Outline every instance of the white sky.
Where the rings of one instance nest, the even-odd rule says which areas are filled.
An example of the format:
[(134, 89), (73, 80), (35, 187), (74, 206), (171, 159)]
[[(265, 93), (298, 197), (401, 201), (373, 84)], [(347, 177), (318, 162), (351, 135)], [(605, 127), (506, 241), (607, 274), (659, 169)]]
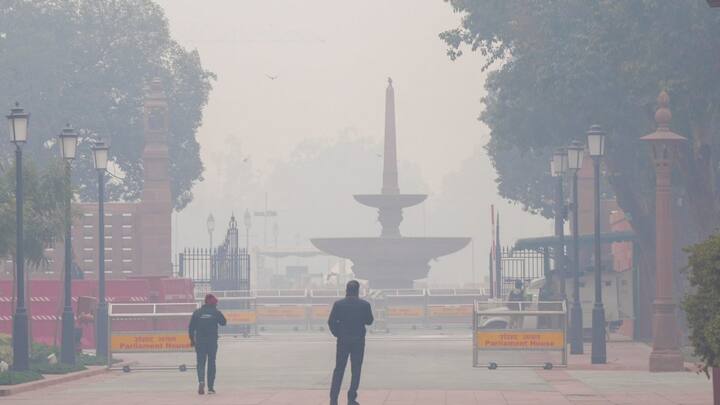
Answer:
[[(214, 198), (213, 189), (227, 183), (233, 177), (217, 163), (237, 155), (239, 159), (248, 157), (252, 166), (261, 176), (269, 172), (274, 162), (285, 159), (298, 143), (311, 137), (332, 137), (347, 129), (381, 140), (384, 116), (384, 93), (387, 77), (392, 75), (396, 90), (399, 159), (411, 162), (418, 167), (432, 194), (440, 191), (446, 175), (460, 170), (462, 162), (472, 156), (475, 149), (488, 141), (488, 130), (476, 119), (482, 107), (484, 73), (480, 71), (483, 61), (480, 55), (468, 54), (454, 63), (445, 55), (446, 47), (437, 34), (457, 25), (459, 20), (448, 4), (440, 0), (380, 0), (358, 1), (332, 0), (157, 0), (165, 9), (174, 38), (185, 47), (198, 49), (205, 67), (218, 75), (198, 135), (203, 160), (206, 166), (205, 181), (195, 188), (195, 201), (179, 215), (180, 231), (176, 246), (183, 247), (206, 242), (207, 235), (201, 232), (190, 233), (181, 231), (202, 227), (209, 211), (214, 212), (219, 225), (227, 220), (216, 214), (233, 210), (240, 213), (247, 208)], [(484, 188), (487, 199), (478, 208), (485, 216), (490, 203), (502, 204), (494, 187), (495, 174), (484, 157), (484, 171), (476, 173), (478, 182), (467, 186)], [(551, 230), (544, 221), (530, 220), (508, 234), (527, 236)], [(518, 208), (503, 208), (517, 219), (528, 219)], [(227, 138), (243, 149), (225, 147)], [(252, 203), (259, 205), (263, 195), (257, 195)], [(478, 234), (489, 235), (489, 230), (481, 229)], [(278, 76), (271, 81), (266, 75)]]

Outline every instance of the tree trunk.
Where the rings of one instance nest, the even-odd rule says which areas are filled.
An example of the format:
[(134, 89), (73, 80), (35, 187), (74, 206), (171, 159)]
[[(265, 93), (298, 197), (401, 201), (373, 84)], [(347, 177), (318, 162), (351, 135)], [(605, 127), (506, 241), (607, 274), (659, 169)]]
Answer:
[(713, 367), (712, 370), (713, 395), (713, 405), (720, 405), (720, 367)]

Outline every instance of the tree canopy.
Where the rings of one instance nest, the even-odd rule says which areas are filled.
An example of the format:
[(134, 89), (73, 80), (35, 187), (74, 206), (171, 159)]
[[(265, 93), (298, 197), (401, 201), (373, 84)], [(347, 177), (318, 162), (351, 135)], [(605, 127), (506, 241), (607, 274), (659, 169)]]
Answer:
[[(26, 261), (32, 265), (39, 266), (45, 259), (45, 249), (63, 236), (66, 203), (69, 190), (67, 179), (62, 163), (55, 159), (43, 168), (39, 168), (30, 163), (23, 163), (24, 211), (24, 249)], [(0, 231), (0, 257), (15, 257), (16, 247), (16, 206), (15, 198), (16, 174), (15, 167), (12, 162), (3, 162), (0, 166)]]
[(682, 159), (677, 183), (680, 197), (691, 195), (703, 198), (685, 198), (695, 216), (694, 228), (699, 236), (707, 235), (717, 226), (719, 206), (717, 179), (717, 134), (720, 112), (720, 16), (702, 0), (674, 2), (607, 0), (592, 2), (577, 0), (539, 0), (531, 2), (516, 0), (490, 0), (478, 1), (450, 0), (451, 5), (462, 15), (461, 25), (440, 35), (448, 44), (450, 58), (459, 57), (467, 46), (486, 55), (491, 73), (486, 83), (485, 109), (479, 117), (491, 129), (491, 140), (487, 147), (498, 173), (499, 191), (503, 196), (524, 203), (529, 209), (549, 213), (548, 201), (553, 201), (548, 169), (549, 156), (556, 147), (567, 145), (571, 139), (584, 140), (584, 133), (591, 124), (601, 124), (609, 133), (606, 164), (610, 182), (622, 208), (630, 214), (636, 232), (652, 235), (653, 228), (654, 183), (647, 148), (637, 140), (654, 129), (653, 115), (659, 90), (666, 89), (670, 95), (674, 130), (692, 140)]
[[(195, 135), (202, 118), (202, 108), (206, 103), (214, 75), (203, 68), (197, 51), (187, 51), (171, 38), (167, 21), (161, 8), (149, 0), (34, 0), (3, 0), (0, 4), (0, 59), (4, 62), (0, 74), (0, 104), (9, 107), (17, 100), (31, 115), (31, 133), (26, 149), (28, 158), (40, 162), (50, 161), (57, 151), (53, 146), (54, 140), (67, 121), (75, 126), (82, 135), (81, 150), (74, 172), (79, 192), (84, 200), (96, 199), (95, 177), (88, 144), (99, 137), (111, 143), (111, 158), (121, 170), (122, 181), (109, 187), (110, 198), (130, 201), (137, 198), (142, 187), (142, 163), (140, 159), (144, 144), (142, 112), (143, 88), (155, 76), (163, 81), (169, 104), (170, 124), (169, 148), (173, 199), (178, 210), (192, 201), (192, 185), (202, 179), (203, 168)], [(0, 148), (9, 152), (9, 143), (0, 143)]]
[(502, 196), (521, 203), (528, 209), (549, 216), (552, 212), (553, 191), (548, 161), (555, 148), (568, 145), (572, 139), (585, 141), (585, 133), (592, 124), (599, 124), (608, 131), (604, 177), (622, 209), (628, 215), (640, 247), (640, 333), (648, 338), (651, 327), (649, 323), (654, 280), (655, 218), (654, 174), (648, 149), (638, 138), (655, 130), (654, 114), (659, 92), (665, 89), (669, 94), (673, 130), (690, 139), (681, 150), (673, 185), (674, 201), (683, 203), (684, 223), (676, 228), (680, 240), (696, 242), (712, 234), (720, 223), (720, 202), (718, 145), (720, 124), (720, 14), (708, 7), (706, 1), (603, 0), (591, 2), (580, 0), (446, 0), (462, 16), (460, 26), (439, 34), (447, 44), (450, 58), (460, 57), (466, 48), (485, 54), (488, 62), (485, 68), (491, 70), (485, 83), (486, 94), (480, 119), (491, 130), (491, 139), (486, 147), (497, 173), (498, 190)]

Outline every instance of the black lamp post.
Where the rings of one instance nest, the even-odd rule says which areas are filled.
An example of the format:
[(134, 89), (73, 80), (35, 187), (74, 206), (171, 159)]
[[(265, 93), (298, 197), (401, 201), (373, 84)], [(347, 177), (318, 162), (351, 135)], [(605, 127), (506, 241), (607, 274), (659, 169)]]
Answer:
[(72, 306), (72, 245), (71, 228), (72, 224), (71, 211), (72, 194), (71, 175), (71, 163), (75, 159), (76, 155), (78, 135), (72, 127), (68, 124), (59, 135), (61, 150), (61, 155), (65, 162), (66, 180), (68, 185), (67, 190), (65, 213), (64, 262), (64, 305), (62, 315), (61, 350), (61, 363), (74, 366), (75, 362), (74, 331), (75, 327)]
[(25, 296), (24, 248), (23, 221), (23, 196), (22, 161), (22, 146), (27, 141), (29, 121), (29, 115), (16, 102), (15, 106), (7, 117), (9, 125), (9, 132), (11, 136), (11, 141), (16, 147), (16, 253), (15, 258), (17, 299), (13, 323), (13, 370), (20, 371), (25, 371), (29, 369), (29, 327)]
[(566, 213), (566, 209), (564, 201), (563, 180), (564, 175), (567, 169), (567, 153), (565, 149), (561, 148), (556, 150), (551, 161), (551, 175), (556, 178), (555, 213), (555, 234), (558, 240), (555, 250), (555, 268), (559, 278), (560, 286), (560, 292), (562, 300), (566, 300), (565, 265), (565, 251), (564, 224)]
[(251, 225), (252, 218), (250, 213), (248, 209), (247, 208), (244, 214), (244, 223), (246, 230), (246, 254), (249, 254), (249, 232)]
[(594, 281), (595, 299), (592, 315), (592, 345), (591, 360), (592, 364), (606, 364), (605, 316), (605, 312), (602, 300), (602, 274), (600, 229), (601, 225), (600, 220), (600, 161), (605, 151), (605, 140), (606, 134), (599, 125), (594, 125), (587, 131), (588, 145), (588, 151), (593, 160), (594, 168), (594, 244), (595, 251), (594, 258), (594, 267), (595, 283)]
[(578, 179), (577, 174), (582, 165), (584, 150), (583, 145), (577, 141), (573, 141), (571, 145), (567, 148), (568, 158), (568, 168), (572, 176), (572, 203), (573, 219), (572, 223), (573, 243), (573, 301), (571, 306), (570, 327), (570, 338), (571, 354), (583, 354), (583, 320), (582, 307), (580, 299), (580, 290), (579, 275), (580, 271), (579, 260), (579, 234), (578, 213), (579, 209), (578, 204)]
[(96, 142), (92, 149), (94, 160), (94, 164), (98, 174), (98, 233), (99, 237), (98, 268), (98, 304), (96, 321), (96, 354), (98, 358), (106, 358), (108, 355), (108, 308), (105, 293), (105, 250), (104, 217), (105, 172), (107, 168), (109, 147), (102, 142)]

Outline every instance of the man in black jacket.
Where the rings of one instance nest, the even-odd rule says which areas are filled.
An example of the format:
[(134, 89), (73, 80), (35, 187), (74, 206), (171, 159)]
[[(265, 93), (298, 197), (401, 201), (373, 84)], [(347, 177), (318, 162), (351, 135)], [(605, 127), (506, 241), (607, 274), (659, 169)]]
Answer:
[(195, 347), (197, 360), (197, 371), (199, 383), (198, 393), (202, 396), (205, 392), (205, 367), (207, 363), (207, 385), (209, 394), (215, 394), (214, 385), (216, 370), (216, 357), (218, 346), (218, 325), (222, 326), (226, 325), (226, 318), (217, 308), (218, 299), (213, 294), (207, 294), (205, 298), (204, 305), (193, 313), (189, 326), (189, 334), (191, 345)]
[(359, 290), (360, 286), (357, 281), (353, 280), (347, 283), (346, 292), (346, 298), (335, 302), (331, 311), (328, 322), (331, 333), (337, 338), (336, 365), (333, 374), (330, 395), (330, 405), (337, 405), (343, 377), (349, 356), (351, 361), (351, 382), (348, 392), (348, 405), (359, 405), (356, 401), (364, 355), (366, 327), (374, 322), (370, 304), (366, 301), (359, 298)]

